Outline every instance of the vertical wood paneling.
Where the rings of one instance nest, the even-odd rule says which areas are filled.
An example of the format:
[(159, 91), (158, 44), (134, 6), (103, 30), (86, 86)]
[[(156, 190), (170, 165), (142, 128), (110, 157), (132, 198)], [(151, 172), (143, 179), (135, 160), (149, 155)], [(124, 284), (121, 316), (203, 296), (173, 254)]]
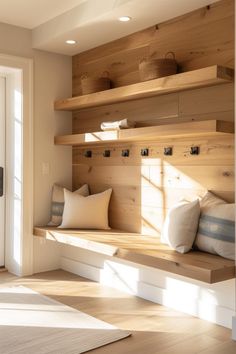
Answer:
[[(204, 194), (208, 188), (231, 203), (234, 199), (234, 138), (206, 139), (170, 140), (160, 143), (154, 141), (143, 144), (128, 144), (108, 146), (111, 151), (111, 158), (103, 158), (104, 147), (93, 147), (93, 157), (89, 159), (84, 157), (85, 148), (73, 148), (73, 188), (77, 188), (83, 183), (89, 183), (92, 193), (99, 193), (112, 185), (113, 191), (110, 208), (110, 222), (112, 227), (137, 232), (159, 235), (167, 210), (181, 198), (193, 199)], [(182, 71), (186, 71), (216, 64), (234, 67), (234, 0), (224, 0), (207, 7), (112, 42), (73, 57), (73, 95), (80, 95), (80, 75), (86, 71), (91, 75), (100, 75), (102, 71), (108, 70), (115, 86), (121, 86), (134, 83), (139, 81), (138, 64), (141, 58), (151, 53), (156, 57), (163, 56), (168, 50), (174, 50)], [(80, 111), (73, 114), (73, 133), (99, 131), (101, 122), (127, 118), (137, 122), (137, 126), (156, 125), (170, 123), (209, 119), (234, 120), (234, 90), (233, 83), (216, 87), (210, 87), (157, 97)], [(200, 156), (191, 156), (189, 152), (192, 145), (200, 146)], [(164, 157), (163, 150), (165, 146), (173, 146), (173, 156)], [(140, 148), (149, 147), (149, 158), (140, 158)], [(130, 158), (122, 158), (120, 151), (125, 148), (130, 149)]]
[(153, 54), (157, 57), (162, 57), (170, 50), (174, 51), (181, 68), (185, 71), (216, 64), (233, 67), (234, 65), (234, 0), (223, 0), (211, 5), (210, 8), (203, 8), (177, 18), (152, 27), (80, 54), (73, 57), (73, 94), (78, 96), (81, 92), (80, 87), (80, 76), (86, 72), (92, 75), (101, 75), (102, 71), (108, 70), (115, 86), (121, 86), (139, 81), (138, 66), (140, 59), (149, 54)]
[[(146, 234), (159, 235), (168, 209), (183, 198), (190, 200), (203, 196), (206, 190), (210, 190), (230, 202), (234, 201), (234, 139), (232, 137), (218, 139), (214, 138), (185, 140), (167, 140), (161, 143), (149, 142), (136, 144), (112, 145), (105, 147), (92, 147), (93, 153), (92, 158), (86, 158), (84, 155), (86, 148), (73, 147), (73, 185), (75, 190), (82, 184), (87, 182), (90, 186), (91, 193), (99, 193), (112, 186), (113, 192), (110, 207), (110, 222), (112, 227), (134, 232), (142, 232)], [(190, 147), (194, 145), (199, 146), (201, 153), (197, 156), (190, 156)], [(164, 146), (173, 146), (173, 156), (163, 156)], [(145, 147), (149, 149), (149, 157), (144, 158), (140, 156), (140, 150)], [(130, 157), (126, 158), (121, 156), (121, 151), (126, 148), (130, 149)], [(103, 153), (105, 148), (109, 148), (111, 152), (111, 158), (104, 158)]]

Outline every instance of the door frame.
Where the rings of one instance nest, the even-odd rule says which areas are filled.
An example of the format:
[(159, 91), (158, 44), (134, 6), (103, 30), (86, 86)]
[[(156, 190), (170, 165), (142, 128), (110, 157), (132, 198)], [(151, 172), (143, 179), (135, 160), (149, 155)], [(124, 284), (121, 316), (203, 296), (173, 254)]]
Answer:
[(1, 108), (0, 117), (0, 127), (1, 145), (1, 149), (3, 149), (1, 153), (1, 159), (0, 164), (3, 169), (3, 194), (0, 200), (1, 200), (0, 213), (1, 224), (0, 237), (0, 267), (4, 267), (5, 265), (5, 211), (6, 207), (5, 202), (6, 204), (5, 197), (5, 179), (6, 151), (5, 147), (6, 141), (6, 90), (6, 80), (5, 76), (0, 75), (1, 84), (1, 94), (3, 89), (3, 91), (4, 91), (0, 98), (1, 105), (4, 106)]
[[(12, 225), (12, 216), (15, 212), (14, 205), (14, 160), (15, 139), (14, 132), (14, 115), (11, 107), (6, 109), (6, 198), (6, 213), (5, 218), (6, 222), (5, 241), (5, 267), (12, 273), (21, 276), (33, 274), (33, 236), (32, 232), (33, 228), (33, 61), (32, 59), (0, 54), (0, 65), (1, 73), (5, 74), (7, 82), (6, 94), (8, 95), (10, 90), (14, 90), (14, 84), (17, 80), (18, 89), (20, 90), (22, 126), (21, 131), (22, 140), (19, 145), (21, 160), (21, 171), (22, 183), (20, 206), (21, 210), (19, 219), (20, 221), (19, 225)], [(17, 230), (17, 239), (16, 236), (16, 228)]]

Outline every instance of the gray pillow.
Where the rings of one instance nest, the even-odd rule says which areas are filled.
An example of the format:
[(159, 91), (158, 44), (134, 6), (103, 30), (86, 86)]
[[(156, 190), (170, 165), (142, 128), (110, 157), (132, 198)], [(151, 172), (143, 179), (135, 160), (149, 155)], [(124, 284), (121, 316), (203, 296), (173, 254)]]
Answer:
[[(62, 222), (62, 218), (64, 207), (64, 188), (56, 184), (54, 184), (52, 192), (51, 211), (51, 219), (49, 223), (48, 222), (48, 226), (59, 226)], [(74, 192), (75, 193), (86, 197), (87, 196), (89, 195), (89, 189), (87, 184), (84, 184), (84, 185)]]

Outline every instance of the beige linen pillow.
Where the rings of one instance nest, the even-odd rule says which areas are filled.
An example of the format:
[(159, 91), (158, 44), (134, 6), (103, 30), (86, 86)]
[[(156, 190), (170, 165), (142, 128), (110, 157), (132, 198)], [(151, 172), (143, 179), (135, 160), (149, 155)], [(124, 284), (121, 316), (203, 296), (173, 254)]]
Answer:
[(200, 211), (199, 199), (192, 202), (184, 201), (179, 203), (175, 206), (169, 210), (164, 225), (162, 233), (162, 241), (166, 241), (171, 247), (180, 253), (186, 253), (192, 249), (192, 246), (196, 236), (198, 226)]
[(101, 193), (96, 194), (85, 197), (74, 193), (69, 192), (68, 190), (64, 189), (64, 193), (65, 203), (62, 221), (60, 228), (68, 228), (91, 229), (110, 229), (108, 219), (108, 210), (112, 189), (109, 189)]
[[(47, 224), (50, 226), (58, 226), (61, 224), (62, 220), (62, 216), (64, 208), (64, 188), (54, 183), (52, 192), (51, 211), (51, 219), (49, 223)], [(84, 184), (84, 185), (72, 193), (75, 193), (81, 195), (85, 197), (89, 195), (89, 189), (87, 184)]]
[(201, 203), (201, 216), (199, 222), (199, 226), (197, 236), (195, 241), (195, 245), (199, 250), (214, 254), (216, 254), (226, 258), (234, 260), (235, 258), (235, 204), (230, 204), (208, 192), (202, 200)]

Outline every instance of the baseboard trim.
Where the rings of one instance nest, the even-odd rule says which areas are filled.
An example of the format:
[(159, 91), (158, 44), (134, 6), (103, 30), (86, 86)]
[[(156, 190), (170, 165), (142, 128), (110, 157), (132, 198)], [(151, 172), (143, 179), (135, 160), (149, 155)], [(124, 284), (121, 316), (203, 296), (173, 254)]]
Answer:
[(3, 266), (1, 266), (0, 269), (0, 273), (3, 272), (7, 272), (7, 269)]
[[(232, 318), (235, 314), (233, 310), (228, 308), (211, 303), (195, 298), (173, 298), (173, 291), (171, 291), (143, 281), (134, 280), (129, 288), (122, 288), (122, 290), (139, 297), (191, 315), (217, 324), (228, 328), (232, 328)], [(119, 275), (114, 272), (109, 278), (104, 276), (104, 269), (100, 268), (64, 257), (61, 257), (61, 269), (65, 270), (78, 275), (120, 290)], [(236, 337), (236, 328), (235, 329), (235, 339)], [(236, 318), (234, 326), (236, 327)]]
[(236, 316), (233, 316), (232, 323), (232, 338), (235, 342), (236, 340)]
[(102, 269), (83, 263), (76, 261), (63, 257), (61, 257), (61, 269), (62, 269), (75, 274), (91, 280), (99, 282), (100, 280), (100, 273)]

